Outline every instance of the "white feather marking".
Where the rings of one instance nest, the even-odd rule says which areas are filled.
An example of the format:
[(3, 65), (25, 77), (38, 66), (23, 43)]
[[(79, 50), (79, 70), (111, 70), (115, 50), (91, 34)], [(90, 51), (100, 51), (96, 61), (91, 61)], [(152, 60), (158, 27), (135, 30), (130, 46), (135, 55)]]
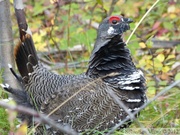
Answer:
[(119, 81), (118, 84), (125, 85), (126, 84), (137, 83), (141, 81), (139, 80), (127, 80), (123, 81)]
[(50, 129), (51, 127), (49, 125), (45, 124), (46, 129)]
[(135, 87), (129, 86), (125, 86), (120, 89), (130, 90), (139, 89), (141, 87)]
[(54, 134), (58, 133), (56, 132), (58, 131), (53, 131)]
[(133, 110), (129, 108), (128, 110), (129, 112)]
[(71, 116), (67, 115), (64, 117), (68, 118)]
[(124, 21), (123, 16), (121, 19), (123, 23)]
[(12, 66), (11, 63), (10, 65), (9, 63), (8, 66), (11, 70)]
[(77, 117), (81, 117), (81, 114), (78, 114)]
[(78, 98), (79, 101), (83, 100), (83, 98)]
[(58, 119), (58, 122), (62, 122), (62, 120), (60, 119)]
[(1, 84), (0, 83), (1, 87), (5, 88), (9, 88), (10, 86), (10, 85), (6, 83), (7, 84)]
[(74, 109), (78, 110), (81, 108), (77, 107)]
[(141, 109), (139, 108), (134, 108), (133, 110), (135, 111)]
[(108, 32), (107, 30), (108, 35), (109, 35), (113, 34), (115, 30), (114, 29), (113, 27), (109, 27)]
[(142, 100), (140, 99), (129, 99), (125, 101), (129, 102), (140, 102)]
[(141, 75), (142, 77), (143, 75), (142, 71), (138, 70), (140, 71), (134, 72), (133, 73), (133, 74), (126, 76), (118, 80), (120, 81), (117, 83), (123, 85), (128, 84), (140, 82)]
[(26, 31), (26, 33), (32, 36), (32, 33), (29, 27), (28, 27)]

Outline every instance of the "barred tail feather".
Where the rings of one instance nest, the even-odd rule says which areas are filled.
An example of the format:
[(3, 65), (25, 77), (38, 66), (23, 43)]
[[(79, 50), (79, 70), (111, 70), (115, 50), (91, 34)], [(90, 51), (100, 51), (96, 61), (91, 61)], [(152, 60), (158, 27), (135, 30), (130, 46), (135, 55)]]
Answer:
[[(14, 50), (15, 60), (19, 71), (23, 79), (23, 77), (28, 77), (28, 73), (31, 73), (33, 68), (32, 67), (30, 68), (30, 64), (32, 66), (34, 66), (38, 64), (38, 59), (34, 45), (31, 35), (27, 34), (25, 34), (22, 38), (22, 39), (16, 46)], [(30, 70), (28, 69), (32, 69)]]

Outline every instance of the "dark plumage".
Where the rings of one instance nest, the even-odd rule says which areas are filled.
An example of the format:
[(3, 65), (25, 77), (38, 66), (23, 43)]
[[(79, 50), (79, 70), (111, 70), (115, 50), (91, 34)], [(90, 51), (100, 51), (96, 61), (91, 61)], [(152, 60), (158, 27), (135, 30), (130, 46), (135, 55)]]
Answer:
[[(19, 100), (20, 100), (18, 92), (22, 93), (24, 98), (23, 101), (26, 101), (28, 106), (47, 114), (51, 113), (55, 109), (57, 110), (49, 116), (59, 123), (70, 125), (78, 132), (82, 132), (91, 129), (103, 130), (111, 128), (117, 123), (127, 117), (127, 114), (123, 107), (118, 104), (117, 100), (123, 103), (129, 112), (133, 112), (142, 106), (146, 101), (146, 97), (145, 93), (146, 89), (144, 76), (141, 72), (137, 70), (131, 58), (130, 53), (125, 44), (122, 38), (123, 33), (130, 28), (128, 23), (132, 22), (130, 19), (119, 16), (111, 16), (103, 20), (98, 29), (98, 35), (90, 59), (87, 72), (79, 75), (57, 75), (46, 70), (39, 61), (33, 44), (32, 38), (29, 34), (25, 34), (15, 49), (15, 58), (19, 72), (20, 72), (22, 79), (17, 79), (21, 82), (23, 90), (16, 92), (10, 91), (9, 88), (4, 86), (5, 89), (12, 93), (20, 104)], [(48, 132), (52, 130), (54, 134), (61, 134), (60, 131), (56, 131), (52, 128), (45, 128)], [(42, 128), (37, 129), (37, 134), (42, 134)], [(121, 126), (128, 126), (128, 124)]]

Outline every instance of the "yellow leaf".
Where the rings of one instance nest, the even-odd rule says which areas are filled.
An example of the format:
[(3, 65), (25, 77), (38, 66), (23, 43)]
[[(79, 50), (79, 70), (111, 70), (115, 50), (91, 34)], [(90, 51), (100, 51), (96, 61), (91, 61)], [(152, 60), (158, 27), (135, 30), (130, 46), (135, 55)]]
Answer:
[(162, 71), (166, 73), (171, 69), (167, 66), (166, 66), (162, 68)]
[(83, 28), (79, 28), (75, 31), (78, 33), (84, 32), (84, 29)]
[(40, 31), (40, 34), (36, 33), (33, 34), (33, 38), (35, 45), (36, 49), (39, 51), (47, 51), (46, 44), (42, 39), (42, 37), (46, 35), (46, 32), (44, 31)]
[(159, 54), (156, 58), (161, 62), (163, 62), (165, 58), (166, 57), (162, 54)]
[(15, 134), (16, 135), (26, 135), (27, 133), (27, 123), (25, 121), (24, 124), (23, 122), (17, 130)]
[(167, 60), (176, 58), (175, 57), (175, 55), (173, 54), (169, 55), (168, 56), (166, 59)]
[(38, 33), (34, 33), (32, 36), (34, 41), (34, 43), (39, 42), (41, 42), (41, 37)]
[(103, 7), (108, 13), (109, 11), (109, 7), (105, 5)]
[(139, 45), (141, 48), (146, 48), (147, 47), (145, 43), (144, 42), (140, 42)]
[(41, 37), (47, 35), (47, 32), (44, 30), (40, 30), (40, 35)]
[(174, 13), (172, 13), (168, 16), (172, 19), (173, 19), (177, 17), (178, 16)]

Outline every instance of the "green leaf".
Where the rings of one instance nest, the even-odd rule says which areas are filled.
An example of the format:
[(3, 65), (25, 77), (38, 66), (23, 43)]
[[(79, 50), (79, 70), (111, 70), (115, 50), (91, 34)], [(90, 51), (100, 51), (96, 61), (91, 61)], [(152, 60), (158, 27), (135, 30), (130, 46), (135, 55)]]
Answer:
[(164, 86), (168, 85), (167, 84), (167, 81), (161, 81), (160, 80), (159, 85)]
[(180, 45), (179, 44), (176, 48), (176, 49), (179, 53), (180, 49)]
[(155, 86), (155, 81), (149, 81), (147, 84), (148, 87), (153, 86)]
[(177, 73), (175, 77), (175, 80), (180, 80), (180, 73)]
[(166, 29), (171, 30), (172, 30), (174, 26), (173, 23), (169, 22), (164, 22), (163, 25)]
[(98, 4), (103, 5), (103, 0), (96, 0)]

